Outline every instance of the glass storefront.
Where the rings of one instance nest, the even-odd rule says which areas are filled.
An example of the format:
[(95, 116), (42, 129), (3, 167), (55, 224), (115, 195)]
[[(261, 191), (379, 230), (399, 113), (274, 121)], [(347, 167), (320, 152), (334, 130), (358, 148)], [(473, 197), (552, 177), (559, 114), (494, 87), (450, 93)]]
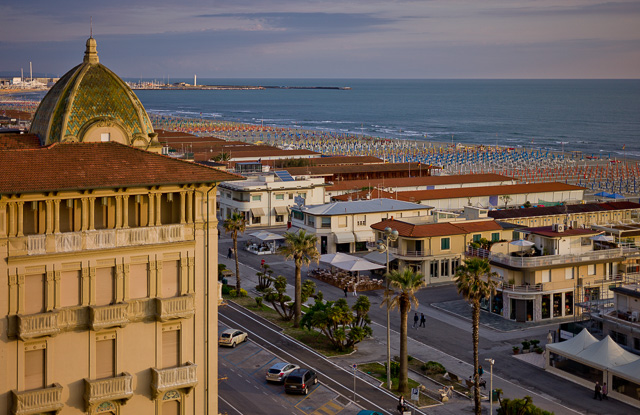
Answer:
[(551, 366), (580, 378), (594, 383), (597, 381), (602, 382), (603, 375), (602, 371), (588, 366), (555, 353), (551, 353), (550, 358), (550, 362)]
[(627, 380), (623, 378), (613, 375), (612, 380), (611, 390), (615, 391), (622, 394), (635, 399), (640, 399), (640, 384), (635, 383)]
[(562, 293), (554, 293), (553, 296), (553, 318), (562, 317)]
[(548, 294), (544, 294), (546, 295), (542, 295), (541, 306), (541, 318), (544, 319), (548, 319), (550, 318), (551, 302), (551, 296)]
[(573, 298), (574, 297), (573, 292), (566, 292), (565, 295), (565, 316), (572, 316), (573, 314), (574, 305)]

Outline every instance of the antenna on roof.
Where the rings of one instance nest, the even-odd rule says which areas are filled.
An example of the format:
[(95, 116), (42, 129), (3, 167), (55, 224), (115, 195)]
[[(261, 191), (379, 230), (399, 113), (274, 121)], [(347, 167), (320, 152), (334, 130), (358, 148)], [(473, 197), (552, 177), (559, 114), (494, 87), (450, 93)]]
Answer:
[(92, 38), (92, 16), (90, 16), (90, 38)]

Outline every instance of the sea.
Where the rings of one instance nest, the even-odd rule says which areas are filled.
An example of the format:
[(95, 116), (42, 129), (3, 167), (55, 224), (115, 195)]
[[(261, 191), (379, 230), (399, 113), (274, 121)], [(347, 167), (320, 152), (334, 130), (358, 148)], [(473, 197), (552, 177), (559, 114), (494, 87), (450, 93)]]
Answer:
[[(136, 94), (150, 113), (314, 130), (323, 130), (393, 139), (407, 139), (446, 143), (550, 149), (554, 151), (578, 151), (588, 155), (640, 159), (640, 80), (392, 80), (354, 79), (198, 79), (198, 85), (231, 85), (295, 87), (347, 87), (351, 89), (183, 90), (135, 90)], [(193, 79), (170, 79), (171, 83), (181, 81), (193, 84)]]

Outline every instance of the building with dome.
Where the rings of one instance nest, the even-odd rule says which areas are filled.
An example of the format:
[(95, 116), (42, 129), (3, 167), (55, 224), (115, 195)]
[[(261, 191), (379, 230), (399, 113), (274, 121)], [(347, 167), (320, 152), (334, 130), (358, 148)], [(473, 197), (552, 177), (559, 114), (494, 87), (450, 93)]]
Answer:
[(115, 142), (160, 153), (161, 147), (145, 109), (133, 91), (114, 73), (99, 62), (96, 40), (91, 36), (87, 41), (83, 62), (66, 73), (51, 89), (43, 99), (34, 116), (31, 126), (30, 133), (37, 135), (40, 139), (42, 145), (71, 142)]
[(0, 133), (0, 280), (0, 413), (17, 415), (38, 414), (218, 414), (217, 306), (222, 296), (217, 276), (218, 238), (216, 211), (216, 190), (219, 183), (242, 178), (216, 169), (146, 151), (158, 146), (147, 114), (137, 98), (116, 75), (98, 63), (94, 38), (89, 38), (84, 62), (67, 73), (41, 102), (30, 134)]

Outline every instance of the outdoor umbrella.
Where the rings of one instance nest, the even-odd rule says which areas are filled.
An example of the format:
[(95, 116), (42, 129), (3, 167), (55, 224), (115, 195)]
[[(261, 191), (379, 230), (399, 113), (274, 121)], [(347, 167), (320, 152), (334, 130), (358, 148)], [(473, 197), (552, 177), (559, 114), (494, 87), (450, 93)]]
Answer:
[(320, 256), (320, 262), (325, 263), (332, 265), (339, 262), (346, 262), (356, 260), (358, 257), (342, 253), (333, 253), (331, 254), (325, 254)]
[(522, 247), (529, 247), (535, 245), (535, 243), (522, 239), (518, 239), (520, 240), (514, 240), (509, 243), (512, 245)]
[(348, 271), (361, 271), (377, 269), (385, 268), (385, 266), (383, 265), (376, 264), (361, 258), (357, 258), (353, 257), (356, 258), (345, 262), (336, 262), (331, 264), (338, 268)]
[(249, 235), (254, 237), (262, 241), (271, 241), (280, 240), (284, 239), (284, 236), (270, 232), (264, 231), (260, 231), (249, 234)]
[(604, 234), (600, 234), (600, 235), (593, 236), (588, 239), (591, 239), (592, 241), (605, 242), (611, 242), (615, 239), (611, 236), (605, 235)]

